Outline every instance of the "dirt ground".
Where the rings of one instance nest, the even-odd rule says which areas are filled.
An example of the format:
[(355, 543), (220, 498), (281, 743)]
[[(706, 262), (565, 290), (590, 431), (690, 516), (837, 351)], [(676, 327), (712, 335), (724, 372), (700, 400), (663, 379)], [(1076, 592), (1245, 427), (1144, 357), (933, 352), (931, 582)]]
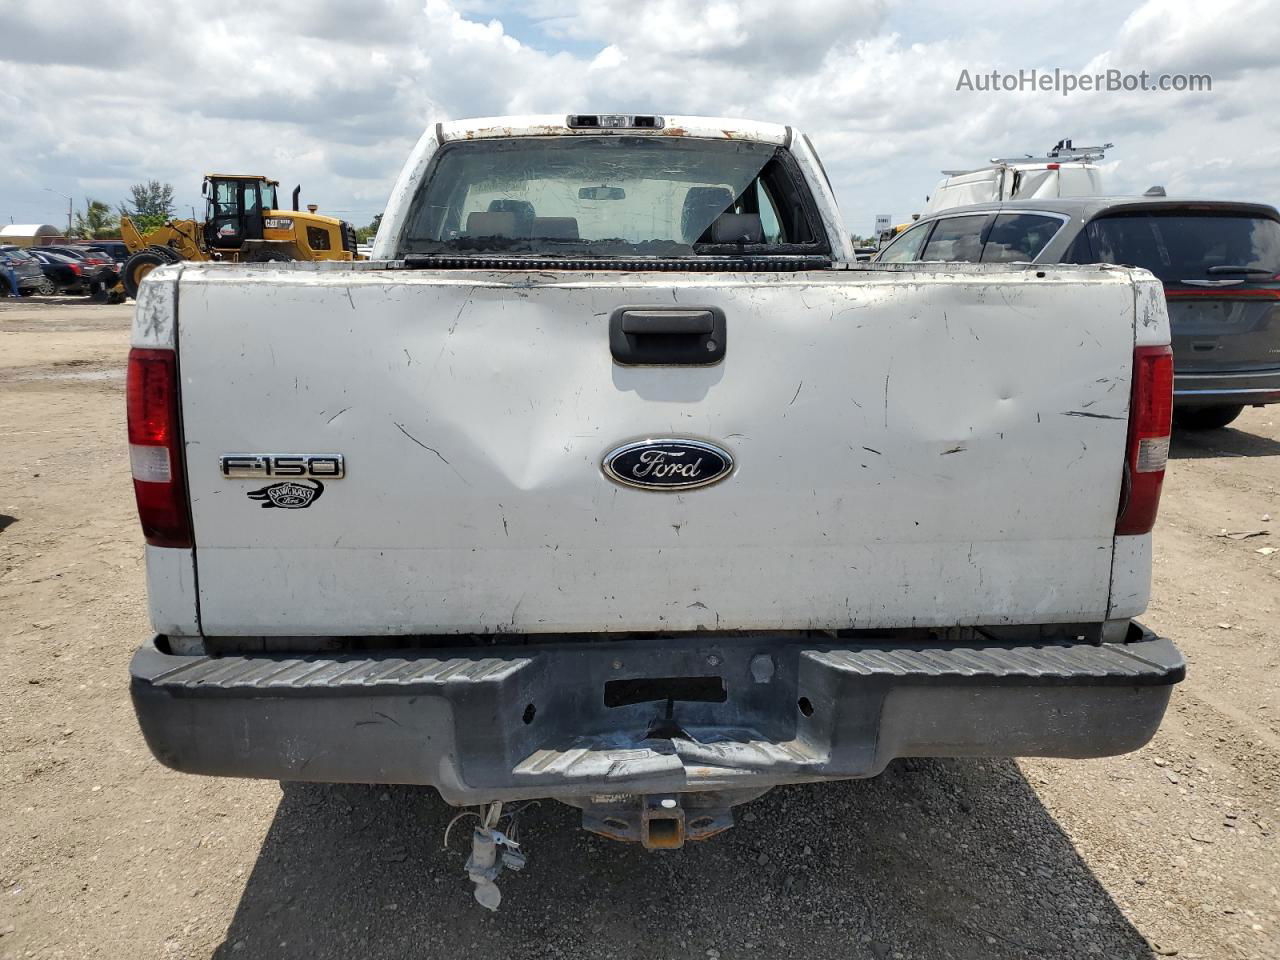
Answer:
[(521, 830), (531, 856), (525, 872), (504, 878), (504, 909), (493, 916), (475, 906), (463, 874), (462, 830), (440, 849), (451, 811), (425, 789), (303, 786), (187, 777), (153, 762), (136, 728), (127, 693), (127, 659), (147, 634), (141, 539), (134, 515), (124, 437), (123, 371), (130, 307), (5, 301), (0, 307), (0, 958), (414, 957), (815, 958), (1280, 958), (1280, 630), (1280, 556), (1258, 551), (1280, 543), (1280, 408), (1248, 410), (1230, 430), (1177, 438), (1155, 541), (1154, 601), (1145, 622), (1178, 642), (1190, 666), (1155, 742), (1133, 755), (1096, 761), (900, 762), (871, 781), (778, 790), (743, 809), (735, 831), (677, 854), (657, 855), (582, 834), (573, 811), (550, 802), (525, 814)]

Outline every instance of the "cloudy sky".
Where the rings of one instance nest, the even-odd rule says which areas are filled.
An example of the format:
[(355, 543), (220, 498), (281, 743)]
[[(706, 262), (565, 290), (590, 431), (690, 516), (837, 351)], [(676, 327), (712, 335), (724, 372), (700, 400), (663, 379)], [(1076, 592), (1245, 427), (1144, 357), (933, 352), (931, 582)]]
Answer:
[[(66, 223), (66, 195), (120, 202), (131, 183), (152, 177), (174, 183), (182, 210), (200, 204), (200, 176), (208, 170), (260, 173), (303, 186), (303, 200), (362, 225), (380, 210), (406, 152), (425, 126), (436, 119), (516, 113), (612, 111), (728, 115), (787, 122), (809, 133), (826, 161), (852, 231), (867, 233), (877, 212), (903, 219), (921, 207), (943, 168), (976, 166), (990, 157), (1042, 152), (1063, 136), (1085, 145), (1114, 140), (1107, 167), (1110, 189), (1127, 194), (1160, 182), (1175, 194), (1280, 202), (1280, 117), (1273, 94), (1280, 86), (1280, 21), (1274, 0), (1108, 2), (1093, 0), (1035, 3), (988, 0), (978, 5), (896, 0), (525, 0), (285, 0), (199, 4), (145, 0), (0, 2), (0, 221)], [(987, 93), (955, 89), (960, 74), (1018, 70), (1211, 74), (1212, 92)]]

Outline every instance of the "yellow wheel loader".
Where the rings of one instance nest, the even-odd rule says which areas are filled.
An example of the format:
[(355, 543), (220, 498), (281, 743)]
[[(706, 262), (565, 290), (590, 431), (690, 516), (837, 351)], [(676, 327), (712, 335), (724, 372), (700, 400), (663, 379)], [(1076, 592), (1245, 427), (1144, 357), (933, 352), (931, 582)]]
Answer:
[(184, 260), (241, 262), (343, 260), (357, 259), (355, 230), (349, 222), (317, 214), (313, 204), (304, 211), (298, 210), (299, 187), (293, 191), (293, 210), (280, 210), (277, 200), (278, 182), (260, 176), (207, 174), (201, 189), (206, 199), (205, 221), (178, 218), (144, 234), (139, 231), (127, 216), (120, 219), (121, 236), (131, 254), (120, 276), (124, 294), (135, 298), (141, 280), (155, 267)]

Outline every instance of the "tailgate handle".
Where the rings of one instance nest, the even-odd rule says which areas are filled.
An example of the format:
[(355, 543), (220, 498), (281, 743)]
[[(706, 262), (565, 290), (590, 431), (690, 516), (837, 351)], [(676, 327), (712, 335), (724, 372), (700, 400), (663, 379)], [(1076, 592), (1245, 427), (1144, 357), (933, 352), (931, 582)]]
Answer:
[(692, 311), (658, 310), (627, 310), (622, 315), (622, 331), (627, 334), (646, 335), (662, 334), (671, 335), (704, 335), (713, 332), (714, 321), (712, 314), (705, 310)]
[(617, 363), (630, 365), (714, 365), (725, 357), (726, 323), (723, 311), (715, 307), (628, 306), (615, 309), (611, 315), (609, 330), (611, 353)]

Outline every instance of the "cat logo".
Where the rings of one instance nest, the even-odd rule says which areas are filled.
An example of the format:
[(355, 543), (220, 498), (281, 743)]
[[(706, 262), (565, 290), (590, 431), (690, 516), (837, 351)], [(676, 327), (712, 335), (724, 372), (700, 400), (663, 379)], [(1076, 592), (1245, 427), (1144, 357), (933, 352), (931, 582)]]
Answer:
[(248, 493), (250, 499), (260, 501), (263, 508), (302, 509), (310, 506), (322, 495), (324, 488), (322, 482), (315, 480), (302, 480), (276, 483)]

